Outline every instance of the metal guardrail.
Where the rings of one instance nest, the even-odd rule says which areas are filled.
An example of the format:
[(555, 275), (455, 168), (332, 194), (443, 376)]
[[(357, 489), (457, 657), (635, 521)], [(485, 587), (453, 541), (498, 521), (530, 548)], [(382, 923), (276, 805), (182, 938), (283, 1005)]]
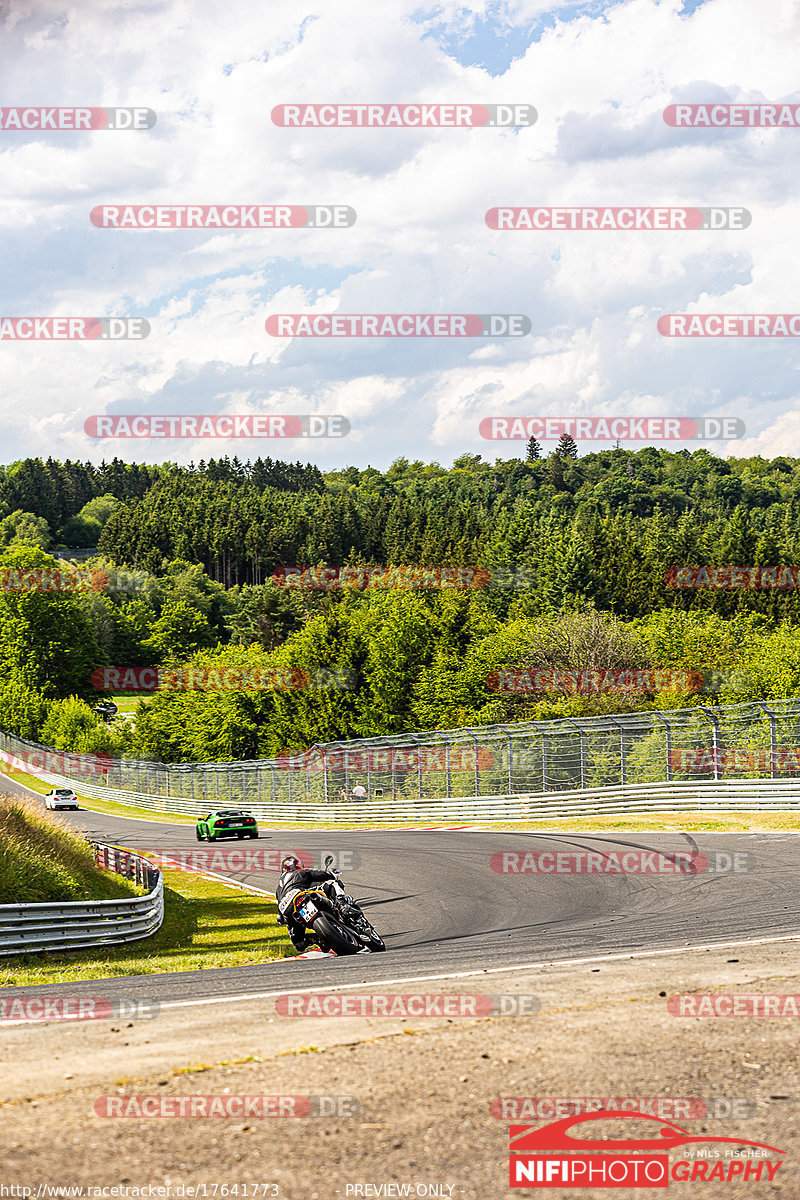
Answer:
[(39, 951), (99, 947), (134, 941), (150, 936), (162, 925), (164, 917), (163, 876), (153, 863), (133, 853), (100, 843), (93, 843), (97, 864), (129, 879), (139, 886), (149, 888), (146, 895), (122, 900), (74, 901), (54, 903), (30, 903), (0, 906), (0, 956)]
[[(583, 789), (566, 792), (546, 792), (440, 798), (398, 797), (381, 802), (348, 800), (346, 804), (305, 802), (249, 805), (247, 811), (263, 821), (306, 824), (366, 823), (387, 825), (414, 822), (519, 821), (666, 811), (792, 811), (800, 809), (800, 778), (784, 780), (744, 779), (709, 781), (661, 781), (657, 783)], [(207, 815), (208, 806), (180, 797), (166, 798), (133, 792), (87, 785), (81, 789), (87, 797), (111, 800), (126, 806), (194, 817)]]

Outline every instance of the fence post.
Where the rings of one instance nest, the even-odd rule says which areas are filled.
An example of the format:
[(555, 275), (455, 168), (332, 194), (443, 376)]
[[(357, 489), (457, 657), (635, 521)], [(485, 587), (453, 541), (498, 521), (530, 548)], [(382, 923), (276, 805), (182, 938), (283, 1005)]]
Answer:
[(445, 746), (446, 752), (445, 758), (446, 764), (446, 792), (447, 798), (450, 798), (452, 794), (452, 777), (450, 751), (450, 743), (446, 742)]
[(513, 793), (513, 769), (514, 765), (513, 756), (514, 752), (513, 747), (513, 739), (510, 731), (504, 727), (507, 734), (508, 769), (508, 782), (509, 794)]
[[(532, 720), (525, 723), (541, 736), (542, 740), (542, 790), (547, 791), (546, 780), (546, 744), (545, 735), (538, 722)], [(503, 727), (505, 731), (509, 733), (510, 753), (512, 748), (511, 737), (511, 732), (507, 727)]]
[(472, 734), (475, 745), (474, 783), (474, 793), (477, 798), (480, 795), (479, 780), (479, 743), (477, 735)]
[(573, 725), (578, 729), (580, 737), (580, 768), (581, 790), (585, 790), (586, 784), (586, 755), (585, 732), (581, 726), (571, 719), (566, 719), (569, 724)]
[(668, 720), (661, 713), (657, 711), (652, 714), (666, 726), (666, 764), (667, 782), (672, 782), (672, 727)]
[(620, 783), (623, 787), (626, 783), (626, 765), (624, 735), (624, 726), (615, 718), (610, 716), (609, 719), (620, 731)]
[(721, 750), (721, 742), (719, 721), (718, 718), (711, 709), (705, 706), (699, 706), (701, 711), (707, 715), (708, 719), (712, 722), (713, 730), (713, 751), (712, 753), (714, 765), (714, 780), (719, 781), (719, 761)]
[(761, 701), (755, 701), (768, 716), (770, 723), (770, 778), (774, 779), (776, 775), (776, 758), (777, 748), (776, 725), (776, 714), (765, 706)]

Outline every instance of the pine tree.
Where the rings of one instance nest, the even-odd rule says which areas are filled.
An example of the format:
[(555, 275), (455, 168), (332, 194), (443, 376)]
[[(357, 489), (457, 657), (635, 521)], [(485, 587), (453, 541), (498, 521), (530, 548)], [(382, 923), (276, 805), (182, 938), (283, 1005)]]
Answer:
[(534, 436), (528, 440), (527, 446), (526, 461), (530, 463), (541, 459), (541, 446)]
[(547, 482), (560, 492), (565, 490), (563, 459), (558, 450), (554, 450), (549, 457)]
[(578, 456), (578, 447), (572, 436), (565, 432), (561, 436), (554, 452), (560, 458), (571, 458), (576, 459)]

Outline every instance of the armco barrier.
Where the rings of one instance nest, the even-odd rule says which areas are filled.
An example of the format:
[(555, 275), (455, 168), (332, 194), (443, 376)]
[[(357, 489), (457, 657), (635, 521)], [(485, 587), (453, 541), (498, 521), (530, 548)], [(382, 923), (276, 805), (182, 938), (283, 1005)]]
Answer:
[[(749, 779), (745, 780), (665, 782), (621, 787), (605, 787), (566, 792), (515, 793), (498, 796), (468, 796), (434, 799), (400, 797), (385, 802), (348, 800), (347, 804), (306, 802), (248, 805), (246, 810), (265, 822), (344, 824), (361, 823), (386, 825), (431, 822), (472, 822), (517, 821), (669, 811), (793, 811), (800, 808), (800, 780)], [(113, 801), (122, 805), (194, 817), (207, 815), (209, 808), (190, 798), (174, 796), (168, 798), (86, 784), (80, 789), (86, 797)]]
[(124, 900), (110, 900), (0, 905), (0, 956), (39, 951), (97, 947), (139, 940), (153, 934), (163, 923), (164, 913), (163, 879), (160, 870), (147, 860), (133, 853), (99, 843), (93, 843), (96, 863), (150, 889), (146, 895)]

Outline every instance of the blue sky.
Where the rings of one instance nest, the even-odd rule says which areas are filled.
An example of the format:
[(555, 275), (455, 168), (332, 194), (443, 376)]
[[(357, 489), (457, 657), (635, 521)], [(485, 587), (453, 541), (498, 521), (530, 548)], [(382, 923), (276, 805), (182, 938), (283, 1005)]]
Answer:
[[(605, 0), (590, 0), (583, 2), (571, 2), (548, 5), (528, 19), (515, 22), (503, 4), (487, 5), (486, 12), (474, 13), (465, 5), (459, 14), (457, 22), (439, 15), (436, 6), (420, 9), (413, 18), (426, 28), (426, 36), (433, 39), (448, 55), (465, 67), (478, 66), (492, 76), (502, 76), (514, 60), (522, 58), (533, 43), (539, 41), (544, 31), (553, 28), (559, 22), (567, 22), (581, 16), (599, 17), (609, 6)], [(688, 0), (695, 6), (704, 0)]]
[[(1, 314), (15, 316), (147, 316), (153, 328), (148, 341), (94, 344), (0, 341), (4, 461), (43, 452), (57, 458), (195, 461), (222, 453), (312, 459), (324, 469), (351, 463), (384, 467), (398, 456), (448, 463), (464, 452), (491, 458), (522, 454), (522, 443), (483, 441), (478, 427), (485, 416), (738, 416), (748, 425), (745, 440), (709, 446), (727, 454), (794, 454), (800, 422), (797, 340), (666, 339), (655, 328), (662, 312), (795, 312), (798, 129), (672, 129), (662, 117), (673, 102), (800, 101), (792, 47), (800, 31), (800, 9), (790, 0), (771, 0), (769, 22), (749, 0), (475, 1), (384, 0), (376, 7), (357, 0), (271, 0), (269, 12), (248, 0), (92, 0), (14, 0), (0, 15), (4, 104), (24, 106), (129, 105), (153, 108), (159, 119), (149, 132), (0, 132)], [(83, 422), (94, 413), (343, 413), (353, 432), (338, 442), (103, 440), (87, 438)], [(117, 230), (92, 227), (88, 214), (96, 204), (349, 204), (359, 213), (355, 227), (339, 230)], [(522, 313), (533, 322), (530, 336), (510, 339), (274, 339), (263, 328), (270, 313)], [(276, 103), (530, 103), (539, 113), (535, 126), (518, 129), (294, 129), (277, 127), (269, 116)], [(495, 231), (485, 224), (486, 209), (499, 206), (745, 206), (754, 219), (744, 231)]]

